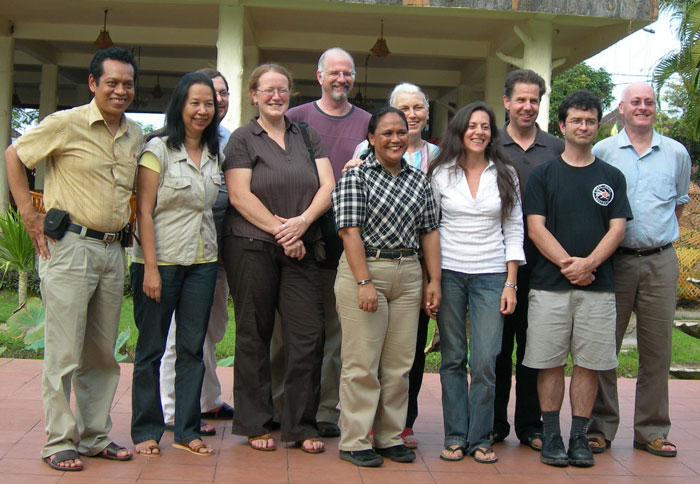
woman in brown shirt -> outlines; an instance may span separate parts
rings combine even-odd
[[[292,80],[284,66],[264,64],[254,70],[249,81],[249,90],[252,104],[258,106],[259,116],[233,133],[224,151],[226,158],[223,167],[230,200],[235,210],[229,209],[224,223],[223,256],[235,308],[236,334],[234,377],[234,393],[235,409],[233,433],[248,436],[250,446],[258,450],[276,450],[270,434],[273,412],[270,382],[270,342],[277,308],[281,316],[285,352],[284,403],[281,421],[281,440],[298,442],[304,452],[317,453],[324,451],[323,443],[319,440],[315,417],[318,405],[323,341],[323,311],[317,262],[309,251],[322,240],[320,231],[314,222],[330,207],[330,193],[334,186],[332,169],[319,136],[313,129],[307,127],[313,152],[313,163],[299,126],[286,119]]]

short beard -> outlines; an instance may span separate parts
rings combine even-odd
[[[332,90],[331,90],[330,94],[332,98],[336,101],[347,101],[348,97],[348,95],[347,91],[340,92]]]

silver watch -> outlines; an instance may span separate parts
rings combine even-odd
[[[506,281],[504,285],[506,287],[510,287],[514,289],[517,293],[518,288],[517,284],[516,284]]]

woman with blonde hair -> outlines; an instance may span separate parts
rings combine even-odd
[[[224,224],[223,255],[235,310],[236,331],[233,434],[248,436],[249,445],[256,450],[275,451],[275,443],[270,434],[273,424],[273,410],[270,381],[270,342],[277,309],[281,317],[285,355],[284,404],[281,419],[281,440],[296,442],[305,453],[321,453],[325,448],[319,439],[315,416],[318,405],[323,342],[323,310],[319,272],[317,264],[321,233],[315,221],[330,208],[330,193],[335,184],[332,169],[319,135],[312,128],[292,123],[286,116],[292,84],[291,74],[284,67],[274,64],[264,64],[254,69],[249,81],[250,102],[258,108],[259,115],[233,133],[225,149],[224,173],[233,210],[228,211]]]

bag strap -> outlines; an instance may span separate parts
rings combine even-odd
[[[316,174],[317,181],[320,187],[320,179],[318,175],[318,171],[316,165],[314,151],[311,145],[310,139],[308,131],[308,123],[302,122],[298,124],[301,130],[305,145],[307,150],[309,154],[309,158],[311,162],[314,169],[314,173]]]

